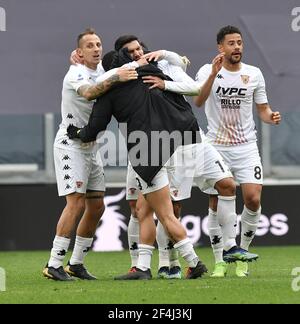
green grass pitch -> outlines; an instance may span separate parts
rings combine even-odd
[[[265,247],[263,248],[256,248],[250,251],[260,255],[260,260],[250,265],[250,276],[246,278],[237,278],[234,272],[235,266],[230,264],[228,276],[223,279],[213,279],[206,275],[203,279],[191,280],[168,280],[156,279],[158,254],[154,253],[152,268],[153,280],[147,281],[114,281],[113,276],[125,273],[129,267],[129,258],[128,251],[107,253],[90,253],[86,260],[87,268],[100,279],[92,282],[80,281],[64,283],[52,281],[42,277],[42,269],[49,256],[49,252],[0,252],[0,266],[6,270],[6,292],[0,292],[0,304],[17,303],[68,303],[139,304],[185,304],[220,303],[300,303],[300,292],[292,291],[292,282],[295,278],[292,274],[292,269],[300,266],[300,247]],[[213,258],[211,249],[201,248],[196,251],[208,267],[210,271],[213,270]],[[296,282],[300,286],[300,281]]]

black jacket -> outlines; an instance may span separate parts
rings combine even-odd
[[[98,133],[105,130],[113,115],[118,122],[127,124],[127,134],[123,134],[127,140],[127,147],[129,154],[129,158],[134,169],[142,179],[150,186],[152,180],[174,152],[178,145],[194,143],[201,140],[199,132],[199,127],[196,119],[189,104],[182,95],[156,89],[149,90],[149,85],[143,83],[142,77],[148,75],[154,75],[166,80],[172,80],[161,72],[155,65],[150,64],[139,68],[137,70],[139,76],[137,80],[121,83],[99,98],[94,105],[89,121],[88,125],[81,130],[78,137],[84,142],[94,141]],[[176,131],[183,135],[184,131],[194,135],[187,142],[175,141],[168,145],[171,151],[166,153],[166,149],[161,142],[151,148],[151,137],[153,141],[153,131],[166,131],[170,133]],[[135,131],[143,131],[146,135],[147,143],[143,142],[143,144],[138,141],[134,143],[128,143],[128,137]],[[136,165],[134,158],[135,153],[130,150],[138,144],[139,145],[141,157],[144,157],[145,165]]]

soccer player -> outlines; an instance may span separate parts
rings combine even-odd
[[[79,138],[84,142],[94,141],[99,131],[105,130],[113,114],[120,124],[126,121],[128,130],[126,135],[130,161],[134,160],[136,143],[129,140],[132,133],[142,130],[148,139],[148,145],[139,147],[141,150],[139,156],[147,156],[147,163],[133,165],[141,193],[137,205],[140,228],[139,258],[136,271],[117,278],[118,279],[151,279],[150,265],[155,235],[155,225],[152,217],[154,211],[174,244],[174,246],[189,265],[188,272],[186,278],[193,279],[202,276],[207,270],[198,258],[189,240],[183,227],[174,215],[170,197],[169,182],[167,174],[168,161],[178,145],[182,145],[182,140],[171,146],[168,154],[164,155],[163,148],[160,141],[155,149],[149,151],[153,131],[167,131],[169,135],[176,131],[185,136],[186,130],[192,134],[191,143],[197,143],[199,131],[199,126],[190,106],[182,96],[167,91],[163,92],[157,89],[151,89],[139,78],[146,75],[155,75],[165,80],[171,80],[152,64],[148,64],[138,69],[139,76],[138,80],[116,87],[95,103],[88,125],[82,129],[72,126],[68,128],[69,138]],[[217,189],[220,194],[218,206],[218,211],[224,215],[235,213],[235,185],[230,173],[218,152],[208,142],[195,145],[189,145],[185,144],[181,149],[185,154],[187,161],[192,161],[194,172],[199,181],[206,182]],[[121,65],[131,60],[127,48],[120,51],[122,56],[113,59],[114,63]],[[152,158],[157,155],[162,158],[159,165],[152,165]],[[183,179],[185,176],[185,164],[182,170]],[[204,161],[193,156],[205,157]]]
[[[83,264],[86,255],[92,244],[94,234],[104,210],[103,198],[105,189],[104,174],[100,161],[96,161],[96,156],[93,145],[83,146],[81,142],[69,139],[67,135],[67,127],[71,124],[81,127],[87,123],[92,110],[94,99],[108,91],[113,84],[138,78],[135,69],[119,69],[112,72],[108,78],[105,74],[101,64],[102,44],[100,37],[91,28],[78,36],[77,43],[77,51],[83,60],[83,65],[71,66],[64,79],[62,93],[62,121],[54,143],[54,154],[56,174],[59,196],[66,196],[66,206],[57,225],[56,235],[54,240],[50,258],[47,265],[43,271],[44,276],[51,279],[62,281],[72,280],[71,276],[77,277],[81,279],[92,280],[97,279],[87,271]],[[63,261],[69,247],[71,237],[78,222],[80,221],[77,228],[75,244],[72,256],[65,270],[63,266]],[[102,76],[102,81],[95,80]]]
[[[158,66],[165,74],[169,76],[175,81],[178,70],[183,69],[185,72],[188,62],[188,60],[184,57],[182,57],[175,53],[163,50],[145,54],[145,47],[136,35],[123,35],[116,40],[115,45],[115,50],[118,51],[122,48],[126,47],[133,61],[138,61],[144,58],[150,61],[154,60],[158,62]],[[128,168],[126,185],[127,197],[131,211],[131,215],[128,227],[128,241],[131,260],[131,268],[129,271],[135,271],[138,260],[139,226],[139,224],[136,213],[136,204],[139,191],[137,187],[135,172],[129,162]],[[156,239],[158,244],[159,254],[159,262],[158,277],[160,278],[181,279],[181,269],[177,252],[173,247],[172,243],[166,234],[160,222],[157,223],[157,234]],[[175,216],[180,219],[181,206],[180,201],[188,198],[181,195],[179,195],[178,188],[172,188],[172,172],[168,172],[171,186],[171,195]]]
[[[232,25],[221,28],[217,35],[218,49],[221,54],[221,63],[218,69],[212,69],[212,65],[208,64],[201,67],[197,74],[196,79],[200,85],[206,83],[206,87],[195,99],[195,104],[199,107],[205,103],[205,111],[208,122],[208,131],[207,136],[209,140],[219,151],[232,172],[236,181],[240,183],[243,196],[244,204],[241,221],[242,226],[240,248],[236,244],[235,237],[231,237],[221,225],[216,216],[218,199],[214,190],[205,191],[210,194],[208,227],[216,261],[216,265],[213,277],[224,277],[226,273],[226,266],[220,253],[219,242],[222,237],[224,241],[224,260],[233,261],[239,256],[244,255],[255,235],[261,213],[261,196],[263,180],[263,170],[257,144],[256,130],[252,110],[253,101],[255,102],[259,118],[264,122],[274,125],[280,124],[281,118],[280,113],[272,111],[267,98],[264,78],[260,69],[242,62],[243,48],[243,39],[240,30]],[[248,275],[248,263],[237,261],[236,273],[237,277],[244,277]],[[236,226],[236,221],[232,220],[232,227]]]

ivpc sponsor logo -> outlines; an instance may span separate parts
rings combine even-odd
[[[294,16],[296,17],[292,20],[291,27],[293,31],[298,32],[300,31],[300,7],[296,7],[292,9],[291,15]]]
[[[0,7],[0,31],[6,31],[6,12],[4,8]]]

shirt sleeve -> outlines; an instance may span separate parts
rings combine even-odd
[[[164,60],[165,60],[170,64],[181,67],[185,72],[186,70],[188,65],[186,60],[181,56],[174,52],[168,51],[164,51]]]
[[[81,141],[85,143],[95,141],[98,134],[99,133],[106,130],[107,126],[111,120],[112,116],[112,105],[110,101],[108,96],[104,96],[106,97],[99,98],[94,105],[92,111],[88,124],[81,130],[79,134]]]
[[[165,90],[168,91],[174,92],[179,94],[191,96],[194,96],[199,94],[199,90],[200,88],[198,83],[196,82],[183,71],[180,67],[176,66],[172,66],[169,70],[169,76],[175,81],[165,81]]]
[[[117,73],[118,68],[114,68],[106,72],[100,76],[96,79],[96,83],[100,83],[103,82],[108,79],[112,76]],[[129,69],[132,68],[137,68],[139,67],[138,63],[134,61],[126,64],[121,67]]]
[[[90,85],[90,84],[87,77],[83,71],[81,65],[77,64],[76,66],[71,66],[68,74],[67,81],[73,89],[77,92],[80,87],[86,85]]]
[[[258,84],[255,90],[254,91],[254,100],[256,104],[263,104],[268,103],[268,100],[265,87],[265,81],[262,73],[259,69],[258,78]]]
[[[200,87],[202,87],[204,83],[205,83],[209,76],[211,72],[211,64],[207,64],[203,66],[202,66],[197,73],[195,79],[197,83],[198,83]]]

